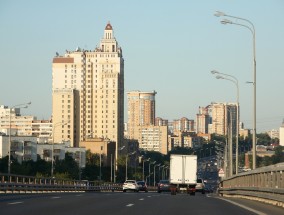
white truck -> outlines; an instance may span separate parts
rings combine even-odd
[[[195,195],[196,190],[197,174],[197,156],[195,155],[185,155],[171,154],[170,159],[170,176],[169,180],[171,188],[171,194],[175,196],[177,192],[181,192],[184,191],[191,195]]]

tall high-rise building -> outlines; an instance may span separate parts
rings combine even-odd
[[[185,117],[181,117],[183,118],[175,120],[173,122],[173,126],[174,132],[181,131],[194,131],[194,120],[189,120],[189,119]]]
[[[135,127],[140,126],[150,126],[155,124],[155,97],[156,93],[155,91],[151,92],[132,91],[127,93],[128,105],[128,135],[130,139],[135,139],[136,135],[134,134],[135,132]]]
[[[232,126],[232,134],[236,136],[236,129],[237,123],[236,125],[237,119],[237,104],[235,103],[213,103],[211,104],[212,124],[212,130],[211,132],[216,134],[223,135],[227,135],[230,127],[228,126]]]
[[[209,110],[208,111],[209,106],[205,107],[199,107],[199,111],[197,115],[196,116],[196,133],[200,133],[207,134],[209,133],[209,127],[208,127],[210,123],[210,119]]]
[[[83,50],[78,48],[74,51],[66,51],[63,57],[58,54],[53,58],[52,73],[53,80],[52,87],[52,115],[54,142],[58,143],[64,140],[70,140],[72,146],[80,147],[80,142],[85,141],[89,136],[103,138],[116,142],[116,156],[119,147],[123,144],[124,98],[124,60],[122,54],[122,50],[119,46],[114,36],[113,29],[109,22],[105,28],[103,37],[100,42],[99,46],[92,50]]]

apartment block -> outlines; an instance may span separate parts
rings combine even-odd
[[[24,161],[30,160],[37,161],[37,146],[36,137],[28,136],[16,136],[12,135],[11,137],[11,141],[10,148],[11,157],[15,159],[20,163]],[[0,137],[0,158],[2,158],[9,155],[9,135],[5,135],[1,134]]]
[[[138,138],[139,146],[140,149],[148,151],[154,151],[159,152],[163,154],[167,154],[168,152],[168,131],[167,126],[136,126],[134,130],[135,136],[139,137]]]
[[[137,139],[137,136],[134,135],[136,127],[141,126],[153,126],[155,123],[155,97],[156,93],[155,91],[151,92],[132,91],[127,93],[128,109],[128,126],[127,124],[128,132],[128,138],[131,139]]]
[[[225,135],[229,134],[230,128],[232,128],[232,134],[236,136],[237,120],[237,103],[213,103],[211,104],[212,124],[212,131],[210,132],[221,135]]]
[[[196,133],[200,133],[207,134],[209,133],[209,125],[211,122],[211,118],[209,114],[209,106],[205,107],[199,107],[199,110],[197,115],[196,116]]]
[[[32,121],[37,119],[33,116],[22,116],[20,112],[20,108],[11,108],[7,106],[1,105],[0,108],[0,130],[5,133],[8,134],[9,131],[11,131],[11,135],[26,136],[32,136]]]
[[[83,50],[79,48],[73,51],[66,51],[63,57],[58,54],[53,58],[52,71],[53,82],[52,87],[53,92],[52,97],[52,116],[54,131],[54,141],[57,143],[67,139],[71,141],[72,145],[77,147],[90,136],[109,139],[116,143],[116,150],[123,142],[124,100],[124,60],[122,54],[122,50],[115,39],[112,26],[109,22],[105,28],[104,35],[99,44],[94,50]]]

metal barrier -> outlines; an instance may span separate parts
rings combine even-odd
[[[70,180],[51,178],[41,178],[29,176],[25,176],[8,174],[4,174],[0,173],[0,193],[37,193],[60,192],[78,192],[97,191],[101,192],[106,191],[122,191],[122,184],[114,183],[108,183],[89,181]]]
[[[220,182],[218,191],[221,196],[230,197],[238,197],[256,200],[284,207],[284,163],[280,163],[278,164],[259,168],[230,177],[225,179]]]

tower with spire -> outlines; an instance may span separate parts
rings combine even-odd
[[[83,50],[79,47],[72,51],[68,51],[61,57],[59,53],[53,58],[52,71],[53,81],[52,85],[53,93],[52,97],[53,101],[52,110],[53,122],[54,124],[65,121],[69,121],[68,126],[61,126],[61,129],[55,129],[54,134],[55,142],[60,142],[69,138],[73,146],[80,146],[80,143],[85,141],[89,137],[106,139],[116,143],[117,150],[123,142],[124,102],[124,60],[122,54],[122,50],[115,39],[112,25],[108,22],[104,30],[103,37],[95,50]]]

